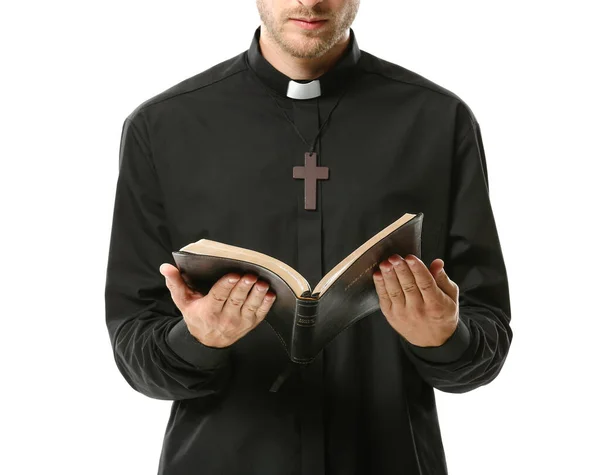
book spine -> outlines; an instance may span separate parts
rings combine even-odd
[[[309,363],[314,357],[314,337],[316,320],[318,312],[319,299],[297,299],[296,312],[292,337],[292,343],[291,356],[293,361],[299,363]]]

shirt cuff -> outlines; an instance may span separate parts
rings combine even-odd
[[[230,351],[230,347],[219,348],[206,346],[196,339],[189,331],[183,318],[167,333],[167,342],[170,348],[182,359],[198,368],[215,368],[224,365],[228,358]]]
[[[414,345],[406,340],[406,345],[413,354],[426,361],[433,363],[450,363],[458,360],[463,354],[469,346],[470,342],[470,333],[469,328],[460,318],[457,327],[452,335],[442,345],[435,347],[422,347]]]

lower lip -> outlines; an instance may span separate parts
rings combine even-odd
[[[291,21],[302,28],[309,30],[313,30],[321,28],[326,22],[326,20],[313,22],[307,22],[299,20],[292,19]]]

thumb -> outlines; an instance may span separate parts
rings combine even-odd
[[[455,300],[455,296],[456,290],[452,282],[449,278],[445,271],[444,266],[444,261],[441,259],[437,259],[431,264],[432,273],[437,284],[440,289],[449,296]]]
[[[163,263],[159,269],[161,273],[165,278],[165,283],[171,294],[172,299],[179,309],[183,311],[183,309],[188,303],[191,297],[191,291],[183,280],[178,269],[174,265]]]

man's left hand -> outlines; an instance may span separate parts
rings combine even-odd
[[[441,259],[434,260],[429,268],[418,258],[410,253],[404,260],[398,253],[379,263],[379,270],[374,271],[373,278],[382,312],[392,327],[413,345],[424,347],[440,346],[453,334],[458,324],[459,312],[458,300],[459,288],[447,275],[443,269],[444,263]]]

